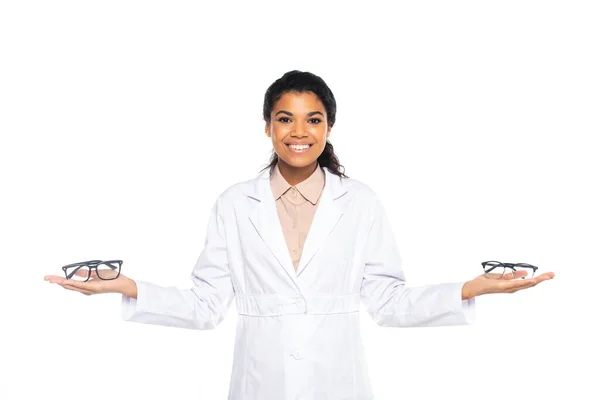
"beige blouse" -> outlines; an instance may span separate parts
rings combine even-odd
[[[294,267],[297,270],[304,243],[315,213],[317,205],[325,183],[325,174],[320,165],[314,171],[308,178],[294,186],[290,185],[281,174],[278,163],[270,177],[270,182],[283,232]]]

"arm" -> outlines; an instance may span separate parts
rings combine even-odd
[[[381,326],[393,327],[461,325],[474,322],[475,301],[467,291],[463,292],[464,282],[434,284],[420,287],[407,287],[398,248],[385,210],[379,198],[375,197],[374,203],[371,209],[371,224],[365,249],[365,267],[361,289],[361,298],[366,307],[368,314]]]
[[[191,275],[194,286],[190,289],[181,289],[174,287],[163,287],[147,282],[139,280],[132,280],[126,286],[122,293],[122,318],[127,321],[202,330],[215,328],[224,318],[234,296],[234,291],[230,274],[226,245],[222,201],[220,196],[212,207],[208,224],[204,248],[197,261]]]

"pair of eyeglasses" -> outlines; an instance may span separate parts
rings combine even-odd
[[[532,278],[539,267],[530,264],[524,263],[504,263],[497,261],[483,261],[482,265],[484,269],[484,277],[491,279],[502,279],[506,276],[510,276],[511,280],[515,278],[515,274],[517,271],[524,270],[527,272],[527,276],[522,277],[522,279],[528,278]]]
[[[112,280],[118,278],[121,270],[122,260],[110,260],[106,261],[98,260],[91,260],[87,261],[81,262],[66,265],[62,267],[66,277],[66,279],[70,279],[78,281],[85,282],[89,280],[91,276],[91,271],[95,270],[96,273],[93,279],[97,276],[100,280]]]

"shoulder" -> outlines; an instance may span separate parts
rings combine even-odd
[[[361,180],[353,178],[342,178],[341,183],[343,187],[348,190],[346,194],[352,202],[360,205],[364,210],[373,208],[379,201],[378,193],[368,184]],[[335,179],[339,179],[337,176]]]
[[[255,193],[256,189],[257,180],[261,178],[256,177],[258,178],[254,178],[236,182],[231,184],[221,191],[222,192],[218,195],[217,202],[232,204],[239,200]]]
[[[260,192],[265,189],[265,185],[269,185],[269,176],[268,171],[262,171],[253,177],[248,179],[238,181],[231,184],[221,191],[216,200],[216,202],[232,206],[237,204],[248,203],[248,200],[257,200],[261,198]]]
[[[371,186],[360,180],[353,178],[342,178],[341,180],[342,186],[348,190],[348,192],[365,199],[372,199],[378,196]]]
[[[384,203],[376,191],[371,186],[364,182],[353,178],[348,178],[343,180],[344,184],[348,189],[348,194],[360,214],[366,214],[371,223],[386,215],[386,209]]]

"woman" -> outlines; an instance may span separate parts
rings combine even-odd
[[[371,317],[381,326],[440,326],[472,323],[475,296],[488,293],[513,292],[533,286],[555,275],[548,273],[529,279],[486,279],[483,275],[466,282],[444,283],[415,288],[406,287],[398,250],[382,202],[368,186],[345,175],[328,139],[335,121],[336,103],[333,94],[322,79],[308,72],[290,71],[272,84],[265,94],[263,111],[266,135],[271,138],[274,151],[270,164],[254,179],[230,186],[216,200],[211,211],[204,248],[192,272],[193,289],[167,288],[121,275],[116,279],[79,282],[56,276],[45,277],[51,282],[85,294],[117,292],[122,294],[122,313],[124,320],[194,329],[211,329],[222,321],[234,297],[239,314],[229,399],[371,399],[372,395],[359,328],[359,305],[362,301]],[[527,274],[521,272],[509,278],[520,278]]]

